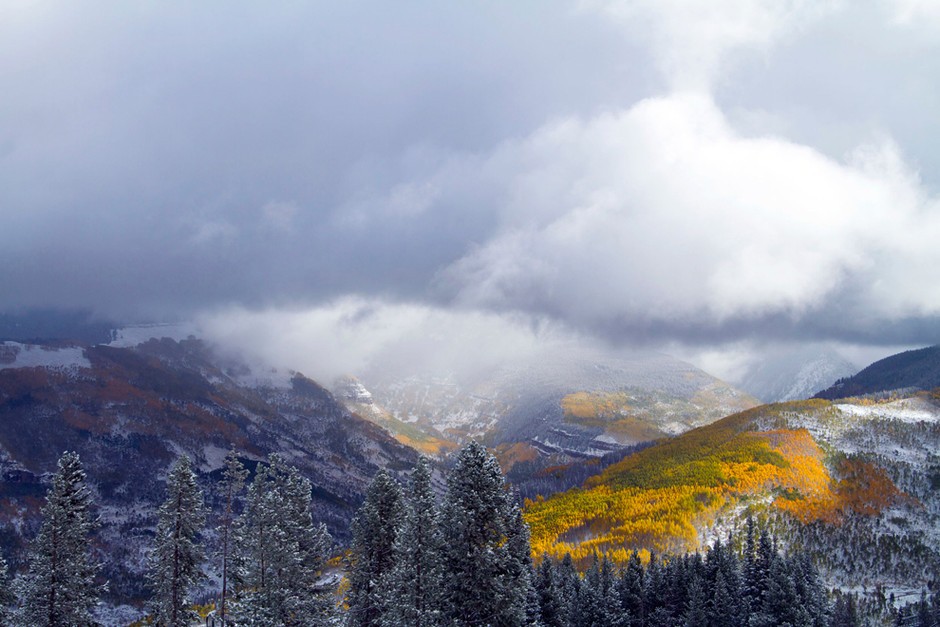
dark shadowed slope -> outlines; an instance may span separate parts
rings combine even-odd
[[[832,386],[816,394],[816,398],[836,399],[901,389],[929,390],[940,386],[940,345],[903,352],[875,362],[855,375],[838,381]]]

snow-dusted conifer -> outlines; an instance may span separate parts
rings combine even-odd
[[[443,508],[445,549],[445,570],[449,575],[445,583],[445,604],[448,617],[452,625],[525,625],[527,592],[520,595],[528,583],[528,578],[518,573],[507,572],[506,566],[512,559],[509,549],[509,528],[512,513],[504,480],[497,461],[480,444],[472,442],[458,453],[456,464],[448,479],[448,491]]]
[[[410,625],[414,627],[437,627],[442,625],[442,542],[439,511],[431,482],[431,469],[427,458],[421,457],[412,475],[405,505],[404,519],[401,528],[394,541],[394,565],[387,579],[386,589],[388,594],[387,609],[381,622],[386,627],[397,627],[401,625]]]
[[[544,627],[566,627],[568,623],[563,604],[563,594],[556,575],[554,563],[547,555],[543,554],[535,575],[535,587],[539,602],[540,618]]]
[[[404,509],[400,485],[385,470],[379,470],[368,488],[365,500],[352,524],[352,562],[349,574],[349,589],[347,600],[349,606],[348,624],[357,627],[373,627],[381,624],[386,613],[388,597],[385,586],[387,579],[391,574],[396,561],[395,540],[403,521]]]
[[[227,603],[231,586],[230,575],[232,569],[235,545],[232,535],[236,502],[243,489],[248,473],[238,458],[235,450],[230,450],[226,456],[224,463],[223,478],[221,484],[221,493],[224,500],[224,507],[218,530],[220,539],[219,554],[219,559],[221,566],[221,585],[219,615],[220,620],[225,624],[227,609]]]
[[[154,594],[151,604],[156,625],[168,627],[186,627],[199,618],[190,607],[192,590],[204,576],[201,567],[205,555],[197,539],[204,525],[206,513],[202,492],[199,487],[188,456],[183,454],[176,461],[167,477],[167,497],[159,510],[154,550],[151,555],[149,578]]]
[[[627,623],[628,627],[641,627],[644,623],[644,581],[645,573],[638,553],[634,550],[631,554],[626,566],[622,571],[617,586],[621,607],[629,619]]]
[[[29,570],[19,584],[21,606],[17,615],[19,624],[31,627],[69,627],[95,624],[90,612],[98,604],[101,587],[94,583],[99,566],[91,557],[89,535],[98,523],[89,510],[93,502],[78,454],[66,451],[61,457],[42,511],[43,521],[39,534],[32,543],[29,558]]]
[[[0,625],[4,625],[9,624],[11,617],[11,607],[14,601],[14,597],[13,593],[7,563],[1,554],[0,557]]]
[[[318,581],[331,545],[331,539],[324,525],[314,526],[311,514],[311,484],[295,468],[287,466],[280,456],[271,454],[266,465],[261,465],[248,491],[245,508],[236,525],[236,540],[239,554],[238,581],[242,588],[229,613],[236,625],[263,625],[267,627],[305,626],[312,627],[328,623],[330,606],[326,592],[318,587]]]
[[[521,606],[524,610],[524,622],[519,624],[535,626],[540,623],[539,599],[535,589],[535,572],[532,561],[529,526],[524,521],[521,507],[510,503],[507,515],[507,539],[505,544],[508,558],[505,562],[503,576],[511,587],[510,592],[515,596],[508,602],[514,607]]]

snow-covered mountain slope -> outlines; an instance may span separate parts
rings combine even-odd
[[[748,370],[738,383],[741,388],[764,402],[779,402],[809,398],[822,389],[829,387],[838,379],[852,376],[859,368],[834,351],[827,349],[821,350],[810,347],[805,349],[798,349],[779,352],[771,351],[761,360]]]
[[[246,368],[223,368],[200,341],[148,340],[135,348],[62,346],[52,350],[37,346],[4,344],[0,377],[0,521],[3,542],[20,542],[32,533],[48,477],[63,450],[78,451],[98,497],[104,526],[99,535],[105,555],[105,573],[111,581],[111,602],[121,602],[143,596],[144,552],[151,536],[155,509],[164,494],[163,475],[178,454],[190,454],[207,488],[218,475],[225,453],[233,447],[250,466],[275,451],[302,471],[314,485],[315,514],[341,540],[370,480],[380,467],[400,471],[413,467],[416,451],[399,443],[380,427],[349,412],[323,387],[296,373],[285,388],[240,385],[239,377],[251,377]]]
[[[409,425],[435,438],[459,442],[469,437],[483,438],[492,445],[525,442],[546,454],[599,456],[621,447],[684,431],[757,404],[754,398],[686,363],[660,354],[640,354],[616,358],[587,350],[554,351],[523,361],[510,362],[492,370],[468,375],[447,374],[395,376],[385,372],[364,373],[360,383],[371,397],[371,403],[399,423]]]

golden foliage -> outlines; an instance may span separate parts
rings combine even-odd
[[[587,560],[595,551],[608,553],[612,559],[625,558],[633,548],[660,552],[698,549],[699,535],[695,525],[715,515],[720,508],[736,499],[768,491],[779,492],[778,504],[789,511],[814,499],[825,499],[830,492],[831,477],[823,464],[823,453],[805,429],[758,430],[762,424],[784,424],[786,411],[825,411],[830,405],[825,401],[813,401],[765,406],[737,414],[635,453],[586,481],[583,487],[526,504],[526,518],[531,528],[533,555],[545,553],[559,558],[569,551],[575,560]]]
[[[494,452],[504,473],[507,472],[517,463],[536,460],[539,456],[538,450],[531,445],[523,442],[499,445]]]
[[[863,460],[855,458],[841,458],[836,466],[836,474],[840,479],[826,489],[801,498],[782,498],[777,500],[776,505],[802,522],[820,521],[832,524],[839,524],[848,513],[872,517],[880,513],[885,509],[898,504],[915,502],[912,498],[900,491],[887,475],[883,469]]]

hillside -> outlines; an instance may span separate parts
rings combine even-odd
[[[748,370],[738,383],[739,387],[762,401],[767,403],[806,399],[811,397],[820,390],[827,388],[840,379],[852,376],[860,369],[834,351],[812,347],[780,351],[770,351]]]
[[[587,480],[581,488],[527,502],[526,518],[532,526],[533,553],[561,555],[568,551],[583,562],[597,549],[622,560],[632,548],[655,552],[695,550],[720,531],[739,526],[745,513],[766,518],[787,542],[812,551],[831,584],[854,588],[881,586],[903,593],[913,593],[940,572],[940,492],[940,406],[937,395],[924,394],[887,402],[832,403],[822,399],[762,406],[731,416],[636,453]]]
[[[281,387],[250,387],[237,382],[248,375],[243,367],[232,364],[221,366],[201,342],[164,340],[148,341],[136,348],[73,345],[41,346],[12,343],[0,344],[0,457],[3,545],[13,545],[32,535],[48,476],[62,450],[77,451],[98,494],[103,525],[100,535],[113,602],[126,602],[142,595],[143,554],[152,532],[154,507],[164,496],[163,478],[170,463],[181,453],[190,455],[204,479],[219,472],[225,452],[234,446],[248,466],[276,451],[313,481],[315,514],[340,540],[346,537],[349,522],[371,478],[380,467],[400,470],[413,466],[417,453],[390,437],[384,430],[344,409],[323,387],[297,373]]]
[[[816,397],[830,400],[903,389],[929,390],[940,387],[940,346],[932,346],[893,355],[878,361],[865,368],[853,376],[839,380],[834,385],[817,393]]]
[[[598,457],[620,448],[680,433],[757,404],[755,399],[687,363],[660,354],[640,354],[615,358],[587,350],[572,349],[564,352],[556,351],[523,361],[507,363],[493,370],[461,375],[434,376],[417,373],[403,376],[382,371],[366,372],[356,384],[364,391],[362,396],[341,383],[336,394],[364,416],[373,416],[379,423],[413,442],[419,432],[428,438],[424,451],[438,445],[445,448],[472,437],[482,438],[493,447],[516,448],[528,455],[568,458]]]

